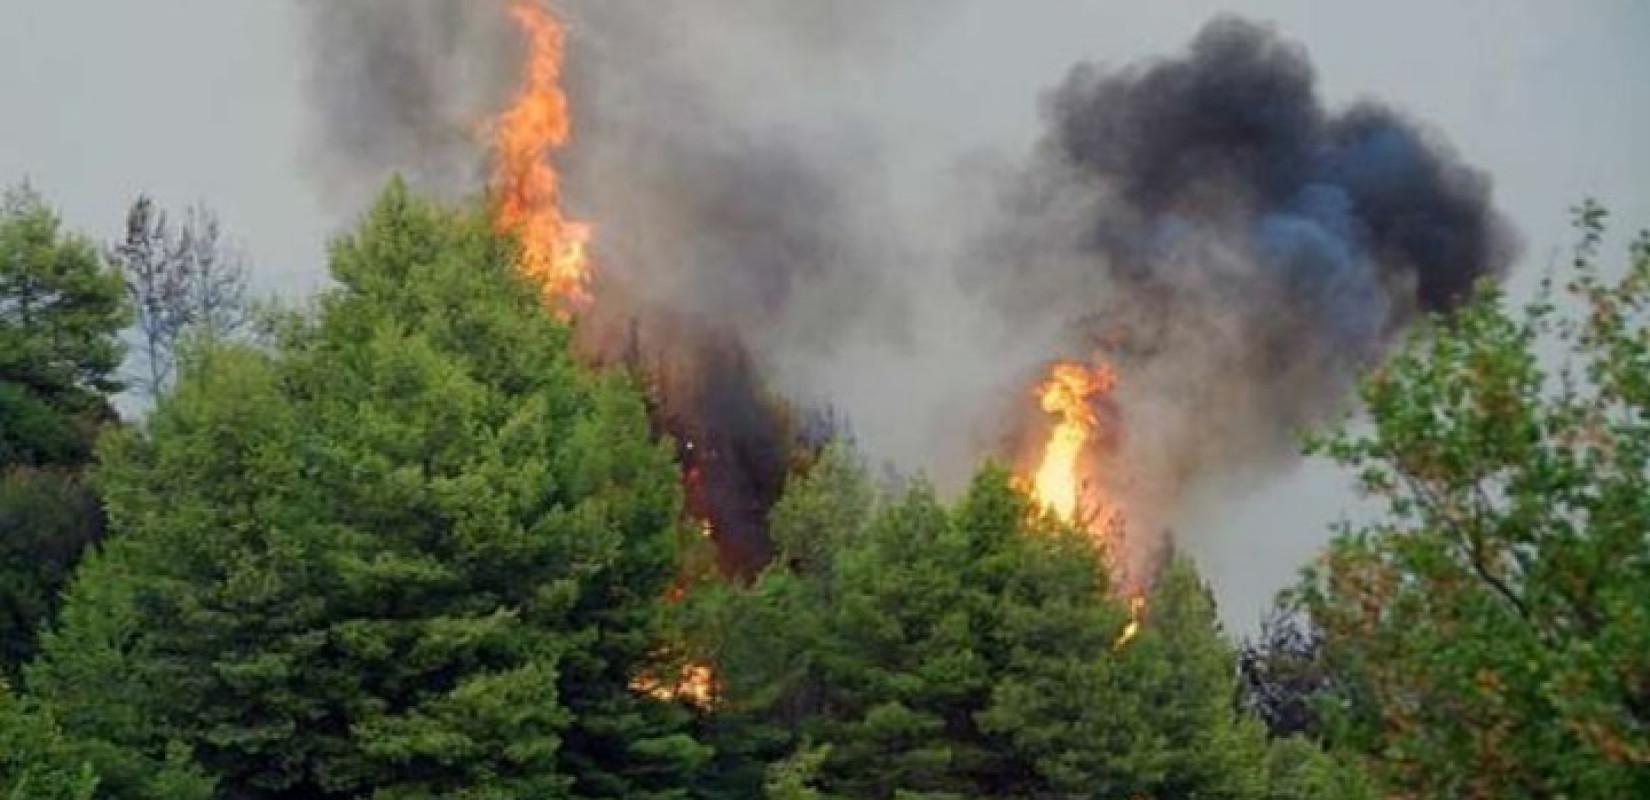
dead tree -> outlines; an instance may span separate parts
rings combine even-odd
[[[136,312],[136,354],[140,367],[133,386],[151,398],[159,396],[173,381],[180,344],[191,335],[231,336],[248,322],[247,288],[248,270],[246,259],[223,238],[218,218],[200,205],[188,210],[181,225],[173,227],[151,198],[140,195],[128,212],[125,238],[111,249],[108,257],[119,268]]]

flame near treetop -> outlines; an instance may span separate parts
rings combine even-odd
[[[1060,362],[1053,366],[1048,377],[1037,387],[1036,394],[1044,412],[1057,416],[1031,483],[1033,498],[1046,511],[1069,523],[1080,524],[1115,547],[1122,544],[1113,527],[1119,524],[1115,511],[1098,491],[1090,491],[1083,469],[1084,454],[1093,444],[1100,431],[1100,421],[1093,405],[1096,400],[1109,394],[1116,387],[1116,371],[1105,365],[1090,367],[1076,362]],[[1119,649],[1138,636],[1146,603],[1144,595],[1134,594],[1129,602],[1130,618],[1114,644]]]
[[[593,231],[590,225],[565,218],[561,206],[561,177],[548,159],[571,140],[571,114],[568,99],[561,85],[566,40],[562,23],[538,0],[512,0],[509,13],[528,38],[528,59],[521,84],[509,108],[494,120],[491,132],[494,166],[492,187],[496,195],[495,227],[499,232],[516,236],[521,248],[519,269],[541,285],[546,305],[564,318],[589,305],[591,266],[586,249]],[[630,687],[661,699],[708,706],[715,700],[715,671],[706,664],[689,663],[676,678],[662,680],[652,675],[637,676]],[[670,591],[671,600],[680,600],[683,590],[679,584]]]
[[[520,269],[542,286],[547,306],[565,317],[590,303],[591,264],[586,250],[593,231],[588,224],[567,219],[561,209],[561,177],[548,159],[569,142],[572,133],[569,102],[561,83],[566,41],[562,23],[537,0],[512,0],[509,13],[528,38],[529,54],[521,84],[509,108],[493,122],[492,141],[495,162],[493,187],[498,205],[494,222],[498,231],[518,237],[521,249]],[[1047,511],[1104,536],[1111,510],[1095,493],[1086,492],[1082,462],[1100,427],[1092,402],[1113,390],[1117,378],[1111,367],[1060,362],[1036,391],[1044,411],[1058,416],[1032,482],[1033,497]],[[714,674],[708,666],[691,663],[677,682],[640,678],[634,687],[659,696],[709,703],[714,693]],[[1130,603],[1130,622],[1116,642],[1119,647],[1131,641],[1139,630],[1145,600],[1137,595]]]
[[[1139,634],[1146,605],[1146,597],[1138,594],[1131,597],[1129,604],[1129,621],[1124,628],[1114,643],[1114,649],[1120,649],[1127,645]]]
[[[509,109],[496,119],[491,133],[495,164],[492,186],[496,194],[496,228],[519,237],[522,252],[519,268],[542,286],[547,304],[564,316],[589,302],[590,265],[586,249],[592,232],[589,225],[564,218],[561,207],[561,177],[548,161],[551,154],[567,144],[572,133],[568,99],[560,84],[565,53],[565,35],[561,22],[536,0],[513,0],[509,13],[529,39],[529,57],[521,85]]]
[[[1062,362],[1054,365],[1048,378],[1037,387],[1037,395],[1044,411],[1058,416],[1033,479],[1033,496],[1044,509],[1069,522],[1077,522],[1084,497],[1081,463],[1083,453],[1098,432],[1099,422],[1092,405],[1093,400],[1110,392],[1115,387],[1116,375],[1108,366],[1092,368],[1073,362]]]

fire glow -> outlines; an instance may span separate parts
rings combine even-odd
[[[1099,420],[1093,409],[1094,400],[1109,393],[1115,387],[1116,375],[1110,368],[1103,366],[1092,368],[1072,361],[1053,365],[1049,377],[1036,388],[1040,404],[1044,411],[1057,417],[1032,482],[1033,496],[1045,510],[1068,522],[1081,523],[1080,516],[1091,510],[1083,508],[1086,482],[1083,478],[1081,464],[1084,454],[1099,431]]]
[[[1035,390],[1042,410],[1056,417],[1031,482],[1032,497],[1043,510],[1068,523],[1081,526],[1101,540],[1109,549],[1124,546],[1117,512],[1085,474],[1084,461],[1096,445],[1101,423],[1093,405],[1114,391],[1118,377],[1109,365],[1088,366],[1077,362],[1059,362],[1052,367],[1047,378]],[[1137,593],[1130,598],[1128,622],[1114,644],[1120,649],[1138,636],[1146,604],[1144,596]],[[1121,587],[1123,576],[1115,574],[1114,578]],[[1107,556],[1115,563],[1116,553],[1107,552]]]
[[[564,26],[548,9],[533,0],[513,0],[509,14],[527,38],[528,56],[521,84],[511,104],[492,124],[492,145],[494,162],[493,185],[497,204],[493,223],[498,232],[516,237],[520,248],[518,268],[542,288],[546,306],[565,320],[590,305],[592,266],[586,250],[593,232],[590,224],[569,220],[562,211],[562,179],[549,159],[571,139],[571,110],[562,82],[566,40]],[[689,663],[674,680],[642,675],[631,682],[631,688],[659,699],[708,706],[715,700],[715,675],[710,665]],[[681,586],[672,589],[671,600],[681,600]],[[702,529],[707,537],[713,532],[707,520]]]
[[[491,135],[495,162],[493,185],[498,205],[494,222],[499,231],[517,236],[521,249],[520,269],[542,287],[547,305],[565,317],[590,302],[591,267],[586,249],[592,234],[591,226],[565,218],[561,206],[561,177],[548,159],[571,140],[570,105],[561,84],[566,35],[560,22],[547,9],[530,0],[514,0],[509,13],[528,38],[529,54],[521,85],[509,109],[495,120]]]
[[[567,37],[561,21],[536,0],[512,0],[509,13],[527,40],[527,59],[519,86],[509,107],[494,120],[490,132],[494,163],[492,183],[496,204],[493,222],[498,232],[515,237],[520,246],[518,268],[541,288],[547,308],[565,320],[588,308],[594,300],[590,288],[593,270],[587,249],[593,234],[591,225],[566,218],[562,206],[562,178],[550,159],[571,140],[572,126],[570,103],[562,84]],[[1094,485],[1085,462],[1090,462],[1102,427],[1094,404],[1112,393],[1118,379],[1112,367],[1060,361],[1035,391],[1042,409],[1056,418],[1028,488],[1042,510],[1089,531],[1110,548],[1121,547],[1121,526],[1117,511]],[[715,670],[703,663],[689,663],[677,679],[637,678],[632,688],[659,698],[705,706],[715,702]],[[1130,601],[1130,620],[1115,643],[1121,648],[1138,634],[1146,601],[1138,593]],[[697,495],[701,478],[695,466],[683,478],[691,499]],[[695,513],[704,535],[714,538],[714,528],[704,513]]]

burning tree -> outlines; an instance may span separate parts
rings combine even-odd
[[[568,143],[571,135],[571,117],[561,81],[566,39],[560,22],[542,4],[528,0],[513,0],[511,14],[528,38],[528,56],[521,86],[509,109],[494,122],[493,147],[495,159],[496,227],[502,232],[517,236],[522,250],[518,267],[543,288],[547,303],[564,315],[590,302],[591,265],[586,250],[591,234],[590,226],[565,218],[561,207],[562,179],[548,158]]]
[[[539,2],[514,0],[509,13],[526,38],[527,54],[520,85],[508,109],[492,123],[494,219],[496,229],[519,241],[518,270],[542,288],[548,309],[565,320],[578,313],[578,351],[592,364],[626,368],[648,387],[655,426],[676,439],[691,516],[713,536],[722,568],[731,575],[750,575],[763,568],[769,556],[765,516],[779,492],[796,437],[784,403],[767,393],[742,343],[718,325],[641,302],[619,281],[606,282],[598,305],[594,284],[597,278],[589,250],[593,227],[567,218],[562,207],[562,177],[552,159],[571,139],[572,117],[562,81],[566,39],[561,21]]]
[[[1258,796],[1265,783],[1266,742],[1259,722],[1232,713],[1229,701],[1236,688],[1231,653],[1217,633],[1210,596],[1186,563],[1168,568],[1150,596],[1154,619],[1127,648],[1115,648],[1130,613],[1113,591],[1101,553],[1089,532],[1038,513],[1005,470],[988,468],[955,506],[947,508],[922,484],[888,492],[873,485],[849,451],[836,448],[786,492],[773,514],[781,568],[764,573],[750,589],[706,587],[693,602],[706,655],[715,659],[725,685],[719,716],[734,747],[767,761],[790,757],[793,770],[775,778],[795,793],[799,783],[816,785],[823,797],[869,798],[936,793],[974,797],[1083,796],[1119,797]]]

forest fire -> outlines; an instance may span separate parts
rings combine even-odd
[[[1107,365],[1088,366],[1077,362],[1058,362],[1051,368],[1048,376],[1035,390],[1042,410],[1056,417],[1030,484],[1033,498],[1045,511],[1091,532],[1107,547],[1106,556],[1113,566],[1114,582],[1119,588],[1127,585],[1114,549],[1125,546],[1122,514],[1094,484],[1092,476],[1085,475],[1085,455],[1091,455],[1103,430],[1094,403],[1110,395],[1117,383],[1116,371]],[[1145,596],[1137,592],[1129,599],[1130,619],[1114,645],[1121,649],[1138,635],[1145,608]]]
[[[495,160],[493,186],[498,204],[495,221],[498,230],[518,236],[522,250],[521,269],[542,285],[547,304],[565,316],[589,302],[590,265],[586,248],[591,235],[590,225],[565,218],[561,206],[561,178],[547,157],[568,143],[572,131],[567,97],[561,85],[566,36],[560,22],[546,8],[530,0],[514,0],[510,14],[528,37],[530,50],[521,85],[510,108],[495,121],[492,137]]]
[[[566,38],[562,22],[540,2],[512,0],[510,15],[528,41],[527,61],[510,107],[495,119],[491,132],[494,161],[495,227],[520,240],[520,270],[541,286],[547,308],[565,319],[592,309],[592,266],[587,249],[593,233],[591,225],[567,219],[562,208],[562,177],[549,159],[570,143],[572,123],[569,99],[562,85]],[[1097,484],[1092,465],[1104,432],[1096,404],[1107,399],[1116,385],[1117,375],[1109,365],[1059,362],[1035,391],[1042,410],[1056,417],[1028,486],[1041,509],[1090,532],[1105,545],[1113,572],[1121,572],[1117,550],[1123,546],[1120,512]],[[688,495],[688,514],[704,533],[717,542],[724,569],[733,564],[732,575],[761,569],[760,560],[738,550],[751,547],[749,531],[736,541],[720,542],[721,522],[741,528],[762,528],[770,491],[730,500],[723,484],[740,483],[736,474],[714,476],[722,494],[714,492],[706,468],[750,444],[732,440],[695,449],[701,439],[716,438],[716,423],[706,418],[705,389],[685,389],[677,371],[740,375],[742,371],[717,368],[721,361],[694,349],[695,335],[674,336],[672,359],[651,372],[648,379],[660,396],[659,422],[684,444],[684,487]],[[639,677],[632,688],[657,696],[706,706],[714,696],[714,670],[705,664],[692,663],[676,678]],[[1145,602],[1137,593],[1130,604],[1130,621],[1116,642],[1121,648],[1137,635]],[[755,385],[721,381],[729,392],[756,394]],[[590,356],[603,362],[601,344]],[[1116,575],[1114,584],[1124,586],[1123,576]],[[732,407],[723,398],[711,404]]]
[[[1088,483],[1083,474],[1082,457],[1099,431],[1099,421],[1092,404],[1095,399],[1109,393],[1115,386],[1116,374],[1107,366],[1092,368],[1073,362],[1062,362],[1053,366],[1047,379],[1036,388],[1042,410],[1059,417],[1051,431],[1032,482],[1033,496],[1044,509],[1066,521],[1081,524],[1092,514],[1105,514],[1104,503],[1093,493],[1086,491]],[[1093,497],[1095,508],[1083,507]]]
[[[1138,635],[1143,622],[1144,613],[1146,608],[1146,598],[1142,595],[1136,595],[1130,598],[1129,607],[1130,614],[1129,621],[1125,626],[1114,643],[1114,649],[1121,649],[1134,640]]]
[[[714,706],[717,693],[716,680],[713,669],[707,665],[696,663],[684,665],[675,680],[668,682],[645,676],[636,679],[630,684],[633,689],[663,701],[681,701],[702,708]]]
[[[590,225],[565,218],[561,205],[562,178],[548,158],[571,140],[571,112],[562,79],[566,35],[561,22],[546,7],[532,0],[514,0],[509,13],[528,39],[528,58],[521,84],[510,107],[495,120],[492,135],[494,162],[493,186],[497,203],[494,222],[498,231],[517,237],[521,250],[518,268],[542,288],[546,306],[565,320],[588,307],[593,299],[589,287],[593,275],[587,248],[593,232]],[[714,701],[715,671],[705,663],[688,663],[673,680],[643,674],[632,681],[631,688],[655,697],[707,707]],[[700,468],[692,465],[683,478],[691,502],[703,493]],[[713,524],[696,507],[692,512],[705,536],[714,536]],[[679,583],[669,594],[674,602],[682,599],[683,587]]]
[[[1139,15],[926,0],[298,0],[110,21],[146,43],[197,53],[204,31],[275,30],[298,36],[222,37],[249,57],[171,69],[86,44],[74,13],[42,22],[13,60],[32,80],[9,106],[44,124],[5,150],[21,181],[1,193],[0,468],[0,663],[0,797],[437,797],[1363,800],[1438,797],[1650,797],[1650,507],[1646,507],[1650,245],[1583,198],[1568,268],[1532,274],[1495,202],[1494,175],[1459,156],[1446,129],[1376,97],[1367,69],[1319,77],[1304,40],[1222,7],[1177,51],[1155,51],[1203,11]],[[1392,34],[1435,32],[1412,80],[1469,79],[1426,103],[1471,111],[1485,95],[1526,117],[1599,118],[1547,95],[1620,66],[1617,55],[1521,93],[1494,80],[1533,43],[1457,64],[1459,32],[1496,23],[1414,10],[1370,33],[1368,15],[1315,15],[1307,27],[1341,67],[1393,52]],[[100,231],[80,224],[123,187],[200,171],[202,124],[183,111],[232,107],[251,87],[253,131],[209,131],[224,159],[210,183],[257,225],[242,239],[202,204],[167,211],[146,193]],[[112,124],[133,83],[166,85],[145,136],[101,139],[95,164],[65,143]],[[1606,143],[1489,125],[1504,166]],[[1567,9],[1543,23],[1570,45],[1597,25]],[[1075,64],[1050,65],[1050,43],[1097,49]],[[1593,99],[1632,96],[1642,81],[1601,85]],[[68,56],[97,80],[60,80]],[[27,177],[70,190],[57,205]]]

